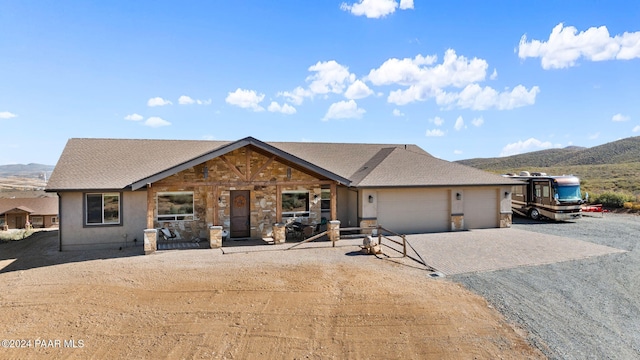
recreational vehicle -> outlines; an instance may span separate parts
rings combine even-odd
[[[512,187],[512,210],[516,213],[537,220],[543,217],[560,221],[576,219],[581,217],[581,204],[585,202],[582,199],[580,187],[580,179],[574,176],[550,176],[545,173],[531,173],[524,171],[517,175],[507,175],[508,177],[522,181],[524,185],[517,185]]]

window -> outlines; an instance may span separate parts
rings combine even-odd
[[[40,228],[44,227],[44,220],[42,216],[31,216],[30,219],[30,221],[33,227],[36,228]]]
[[[58,217],[55,216],[51,218],[51,223],[54,224],[58,224]]]
[[[321,210],[324,211],[330,211],[331,207],[331,194],[330,189],[322,189],[321,192]]]
[[[285,217],[309,216],[309,192],[305,191],[288,191],[282,193],[282,215]]]
[[[194,220],[194,197],[193,192],[166,192],[164,193],[158,193],[157,198],[158,220],[163,221]]]
[[[546,186],[543,186],[543,197],[548,198],[550,195],[550,189],[548,185],[544,185]]]
[[[121,225],[121,219],[120,214],[121,210],[120,193],[90,193],[85,195],[85,199],[86,225]]]

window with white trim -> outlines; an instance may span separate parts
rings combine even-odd
[[[30,221],[33,227],[36,228],[40,228],[44,227],[44,220],[43,216],[30,216]]]
[[[282,194],[282,217],[309,217],[309,191],[284,191]]]
[[[169,221],[190,220],[194,220],[194,193],[189,191],[184,191],[180,192],[161,192],[157,194],[157,217],[158,221]]]
[[[51,223],[54,224],[58,224],[58,218],[57,216],[53,216],[52,218],[51,216]]]
[[[121,225],[121,198],[120,193],[87,193],[85,196],[85,225]]]

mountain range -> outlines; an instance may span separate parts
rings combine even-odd
[[[55,167],[52,165],[46,165],[34,163],[29,164],[22,164],[0,165],[0,177],[6,177],[13,176],[33,178],[41,178],[46,171],[48,177]]]
[[[476,158],[457,161],[462,164],[485,170],[522,169],[529,167],[558,167],[563,166],[617,164],[640,162],[640,136],[623,139],[590,148],[571,146],[563,148],[557,148],[538,151],[504,157],[490,158]]]

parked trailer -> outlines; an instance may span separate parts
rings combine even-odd
[[[558,221],[570,220],[581,218],[582,214],[581,206],[584,202],[581,195],[580,184],[579,178],[575,176],[550,176],[544,173],[531,173],[524,171],[517,175],[505,175],[511,178],[523,181],[523,185],[517,185],[512,187],[512,210],[516,213],[537,220],[543,217]]]

